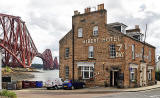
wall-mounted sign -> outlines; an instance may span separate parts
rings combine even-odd
[[[103,42],[116,42],[120,41],[120,37],[118,36],[114,36],[112,37],[108,37],[99,39],[99,38],[88,39],[84,40],[83,41],[84,44],[96,43]]]

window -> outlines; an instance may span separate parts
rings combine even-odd
[[[150,63],[151,61],[151,49],[149,49],[149,56],[148,57]]]
[[[135,68],[130,68],[130,79],[131,81],[135,81]]]
[[[93,69],[95,68],[88,66],[81,66],[81,71],[83,80],[84,79],[88,79],[93,78]]]
[[[94,54],[94,51],[93,46],[89,46],[89,52],[88,56],[89,58],[93,58]]]
[[[135,45],[132,45],[132,59],[135,59]]]
[[[93,36],[97,36],[98,34],[98,26],[94,26],[93,29]]]
[[[115,58],[116,56],[116,51],[115,46],[116,45],[113,44],[109,45],[110,50],[109,48],[110,52],[110,58]]]
[[[69,57],[69,48],[66,48],[65,51],[65,56],[66,58]]]
[[[65,69],[65,77],[68,78],[69,78],[69,66],[66,66]]]
[[[84,29],[80,28],[78,30],[78,37],[83,37],[83,30]]]
[[[142,53],[141,58],[142,56],[142,60],[144,56],[143,57],[144,53],[144,49],[143,46],[141,50]]]
[[[150,68],[148,71],[148,80],[152,80],[152,70]]]

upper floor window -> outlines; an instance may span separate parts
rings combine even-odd
[[[88,56],[89,58],[93,58],[94,54],[94,51],[93,46],[89,46],[89,52]]]
[[[150,63],[151,61],[151,49],[149,49],[149,56],[148,57]]]
[[[65,51],[65,56],[66,58],[69,57],[69,48],[66,48]]]
[[[65,78],[67,78],[68,80],[69,76],[69,66],[66,66],[65,69]]]
[[[98,34],[98,26],[94,26],[93,29],[93,36],[97,36]]]
[[[132,59],[135,59],[135,45],[132,45]]]
[[[116,56],[116,51],[115,46],[116,45],[113,44],[109,45],[109,49],[110,53],[108,54],[110,54],[110,58],[115,58]]]
[[[83,30],[84,29],[80,28],[78,30],[78,37],[83,37]]]

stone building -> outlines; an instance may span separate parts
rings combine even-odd
[[[134,29],[126,30],[127,26],[125,24],[116,22],[116,23],[107,24],[107,12],[104,8],[104,4],[99,4],[97,10],[92,12],[90,8],[85,8],[85,13],[81,14],[81,13],[75,10],[74,15],[72,18],[72,29],[59,41],[60,69],[60,77],[64,79],[71,79],[84,81],[88,86],[104,86],[129,87],[137,87],[151,85],[155,84],[155,47],[147,43],[142,42],[143,36],[138,25],[136,25]]]

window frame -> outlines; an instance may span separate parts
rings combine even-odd
[[[88,58],[94,58],[94,47],[93,46],[89,46],[88,49]]]
[[[152,60],[152,56],[151,49],[149,49],[149,52],[148,59],[150,63]]]
[[[83,28],[78,28],[78,38],[82,38],[83,36]]]
[[[116,45],[114,44],[110,44],[109,47],[109,57],[112,58],[116,58]]]
[[[89,79],[94,77],[94,67],[92,66],[81,66],[82,79]],[[88,78],[85,77],[85,73],[88,72]],[[87,67],[88,67],[88,69],[84,69]],[[92,73],[93,76],[91,76]]]
[[[69,77],[69,66],[65,66],[65,78],[68,79]]]
[[[132,48],[132,59],[135,60],[135,45],[133,43]]]
[[[136,68],[130,68],[130,81],[134,82],[136,80],[135,73]],[[132,77],[132,75],[133,75],[133,76]]]
[[[65,58],[69,58],[69,49],[70,48],[65,48]],[[68,51],[66,50],[68,49]]]
[[[99,32],[98,27],[99,26],[94,26],[93,29],[93,36],[98,36],[98,32],[99,34],[98,30]]]
[[[152,69],[148,69],[148,80],[151,81],[152,79]]]

